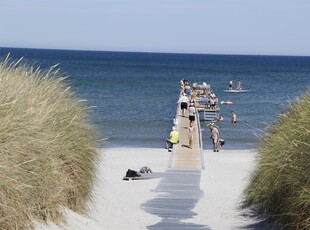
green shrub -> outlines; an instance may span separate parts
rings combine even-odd
[[[47,72],[23,64],[11,62],[6,59],[0,62],[0,165],[0,229],[24,229],[33,227],[32,219],[60,222],[63,218],[59,210],[60,206],[64,206],[81,213],[85,210],[86,201],[90,198],[90,191],[94,182],[95,166],[98,155],[95,146],[96,136],[94,130],[87,119],[87,109],[64,82],[64,77],[59,76],[58,71],[54,66]]]
[[[280,116],[280,121],[271,127],[271,129],[264,139],[259,150],[258,166],[256,170],[253,174],[249,185],[245,192],[245,202],[246,206],[254,206],[260,211],[268,215],[271,220],[275,220],[281,223],[289,229],[310,229],[310,128],[310,91],[303,98],[292,104],[289,112]]]

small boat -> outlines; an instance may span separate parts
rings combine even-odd
[[[233,90],[224,90],[224,92],[231,93],[242,93],[249,92],[249,90],[235,90],[231,89]]]

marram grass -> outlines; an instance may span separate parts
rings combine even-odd
[[[303,230],[310,229],[310,91],[302,98],[292,104],[289,112],[282,114],[279,122],[271,127],[270,131],[265,137],[259,150],[258,166],[256,170],[253,174],[249,185],[245,192],[245,204],[248,206],[253,206],[263,213],[270,217],[270,219],[279,222],[286,229],[301,229]]]
[[[99,156],[95,147],[96,137],[94,130],[87,119],[87,108],[76,97],[72,91],[65,83],[65,78],[58,75],[56,68],[52,67],[49,71],[43,71],[23,64],[11,62],[6,59],[0,62],[0,192],[0,229],[33,229],[32,219],[58,222],[64,220],[60,210],[61,205],[77,212],[84,213],[86,201],[90,198],[90,191],[93,185],[95,176],[95,165]]]

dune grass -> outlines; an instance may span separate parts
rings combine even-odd
[[[282,114],[279,123],[272,126],[270,131],[265,137],[259,150],[258,168],[253,174],[249,185],[245,192],[245,205],[255,207],[261,212],[268,215],[271,221],[275,221],[282,224],[287,229],[310,229],[310,91],[304,97],[292,104],[289,112]]]
[[[60,76],[55,66],[46,71],[39,70],[22,63],[12,61],[7,58],[0,62],[0,175],[0,229],[33,229],[32,219],[59,222],[64,218],[59,210],[62,205],[77,212],[84,213],[86,201],[90,198],[90,191],[93,185],[95,176],[95,165],[99,156],[95,147],[96,141],[96,135],[94,130],[87,119],[87,109],[83,102],[77,99],[73,91],[66,85],[64,77]]]

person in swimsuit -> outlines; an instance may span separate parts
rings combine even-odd
[[[193,143],[195,129],[193,123],[190,123],[189,128],[188,126],[188,131],[189,145],[190,150],[192,147],[192,141]]]
[[[231,120],[232,124],[236,124],[237,122],[237,117],[235,112],[230,113],[232,114]]]

